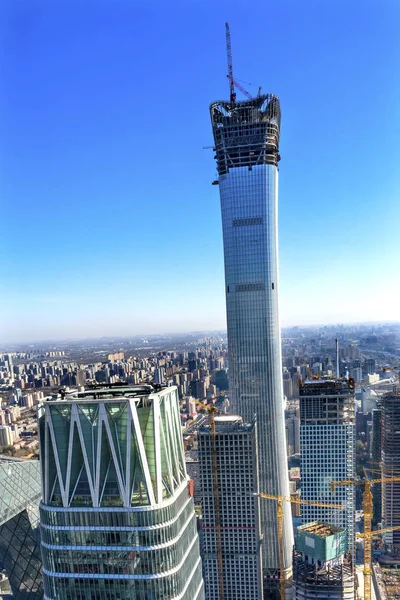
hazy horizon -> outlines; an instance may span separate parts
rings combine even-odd
[[[217,98],[228,98],[224,21],[230,22],[235,76],[255,95],[259,85],[280,97],[282,112],[279,212],[280,317],[282,326],[399,319],[400,295],[398,225],[400,221],[398,159],[400,118],[398,69],[400,4],[350,0],[292,2],[288,0],[258,7],[257,18],[239,2],[176,2],[172,6],[153,0],[143,5],[122,0],[32,2],[3,3],[0,12],[3,93],[0,102],[3,151],[0,156],[3,217],[0,338],[8,341],[124,334],[129,331],[214,330],[226,328],[222,234],[218,187],[212,185],[216,170],[213,152],[202,148],[213,144],[208,105]]]
[[[154,336],[171,336],[203,334],[207,333],[212,334],[226,334],[226,327],[224,328],[212,328],[172,330],[148,331],[139,331],[135,333],[117,333],[90,335],[58,337],[46,337],[33,339],[14,339],[4,340],[0,339],[0,348],[4,348],[8,345],[25,345],[49,343],[67,343],[89,341],[111,340],[114,338],[119,339],[144,338]],[[295,323],[288,325],[281,325],[281,330],[296,328],[300,328],[308,329],[330,327],[338,327],[342,326],[349,327],[363,327],[386,326],[400,325],[400,320],[378,320],[374,321],[361,321],[322,323]]]

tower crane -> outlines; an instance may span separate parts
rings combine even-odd
[[[233,74],[232,51],[230,30],[229,23],[225,23],[226,31],[226,46],[227,50],[228,70],[228,75],[230,90],[230,102],[233,103],[236,101],[235,87],[245,95],[248,99],[253,99],[252,95],[249,94],[234,78]],[[259,90],[259,96],[260,94],[261,87]]]
[[[196,399],[195,401],[198,405],[209,412],[210,420],[211,445],[212,461],[213,487],[214,509],[217,555],[217,562],[219,586],[219,596],[220,600],[224,600],[224,584],[223,573],[222,550],[221,524],[220,515],[219,493],[218,484],[217,452],[216,449],[216,435],[215,414],[221,414],[221,412],[212,402],[210,405],[206,405]]]
[[[284,534],[283,525],[284,519],[283,502],[288,502],[303,505],[309,505],[321,507],[326,507],[335,509],[344,510],[344,506],[339,504],[334,504],[288,497],[280,495],[272,495],[261,492],[257,492],[254,494],[264,499],[276,500],[277,504],[277,513],[278,535],[279,556],[280,574],[280,599],[285,600],[285,582],[286,582],[284,570]]]
[[[387,478],[367,479],[364,468],[365,479],[346,479],[339,481],[331,481],[331,490],[333,494],[336,487],[340,486],[359,485],[364,485],[363,503],[364,521],[364,532],[362,535],[364,538],[364,566],[363,570],[364,578],[364,596],[365,600],[371,600],[371,587],[372,565],[372,533],[373,499],[371,490],[371,486],[376,483],[385,483],[400,482],[400,476]],[[378,535],[379,531],[373,534]],[[387,530],[381,530],[382,533]]]
[[[309,366],[304,359],[301,359],[301,361],[305,367],[310,379],[314,380],[318,380],[320,379],[319,375],[315,374],[313,374]]]

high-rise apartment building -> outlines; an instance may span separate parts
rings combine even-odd
[[[280,104],[276,95],[261,95],[254,99],[241,102],[221,101],[212,103],[210,108],[217,164],[223,229],[229,362],[229,394],[233,412],[241,415],[247,423],[257,414],[260,490],[272,494],[289,495],[282,381],[281,341],[279,321],[278,235],[277,228],[279,143],[280,131]],[[276,577],[279,566],[276,507],[273,502],[263,502],[261,506],[261,524],[263,539],[263,575]],[[285,503],[284,559],[286,573],[290,572],[293,540],[290,506]]]
[[[202,571],[193,501],[189,494],[181,430],[177,389],[173,386],[156,392],[150,385],[127,388],[95,388],[46,402],[39,408],[39,419],[43,496],[40,508],[44,587],[46,600],[82,600],[88,598],[103,600],[195,600],[204,598]]]
[[[303,382],[300,386],[300,442],[301,464],[301,494],[303,499],[344,505],[345,511],[308,505],[302,506],[302,521],[305,525],[316,520],[346,529],[349,550],[354,558],[355,540],[355,486],[337,486],[333,495],[330,486],[332,481],[355,478],[355,427],[354,402],[355,386],[353,380],[314,380]]]
[[[313,522],[297,528],[295,546],[293,554],[293,600],[355,600],[355,583],[354,566],[351,559],[347,553],[347,537],[344,529],[318,522]]]
[[[1,425],[0,428],[0,447],[3,447],[8,446],[13,444],[14,439],[13,432],[10,426],[6,425]]]
[[[253,493],[258,491],[257,425],[254,421],[250,424],[243,423],[241,417],[231,415],[215,417],[216,433],[217,468],[222,555],[224,600],[262,600],[261,536],[259,515],[260,499]],[[198,431],[199,455],[199,470],[202,501],[202,554],[204,569],[206,600],[220,600],[217,553],[216,520],[214,500],[214,483],[212,465],[212,441],[209,427],[203,427]]]
[[[381,448],[382,476],[388,478],[399,476],[400,470],[400,389],[383,395],[381,398]],[[383,525],[387,528],[400,526],[400,482],[381,483],[382,497],[382,511]],[[388,549],[398,551],[400,544],[400,531],[393,531],[385,534],[385,543]]]

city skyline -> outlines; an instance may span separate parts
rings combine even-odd
[[[101,335],[100,331],[97,335],[90,335],[55,337],[22,338],[19,340],[6,339],[8,340],[0,340],[2,351],[6,352],[8,347],[12,347],[21,348],[25,346],[30,346],[34,347],[38,345],[71,343],[78,342],[98,342],[102,340],[108,341],[129,340],[135,338],[141,338],[145,339],[148,337],[190,336],[204,334],[227,335],[227,330],[226,326],[214,330],[210,328],[195,330],[185,330],[185,329],[173,331],[169,330],[153,331],[146,331],[140,330],[132,333]],[[382,327],[394,325],[400,325],[400,321],[396,320],[392,321],[388,320],[378,320],[367,322],[341,322],[306,324],[299,324],[295,323],[289,326],[281,326],[282,332],[296,328],[300,330],[318,330],[319,328],[350,327],[371,328],[371,332],[377,327]]]
[[[158,1],[139,8],[123,1],[80,5],[43,2],[41,11],[22,3],[2,7],[2,37],[4,96],[1,101],[3,144],[0,187],[5,207],[4,262],[0,292],[3,300],[0,333],[5,342],[189,330],[225,329],[222,241],[217,190],[210,185],[216,174],[205,146],[213,142],[206,107],[214,97],[228,98],[223,23],[231,22],[236,75],[254,83],[248,89],[256,94],[258,84],[279,94],[284,112],[280,182],[280,240],[281,318],[282,326],[396,319],[400,285],[394,276],[400,254],[395,233],[399,215],[396,130],[399,119],[395,78],[396,24],[400,8],[389,2],[386,10],[366,1],[361,12],[356,2],[318,4],[311,2],[260,8],[257,23],[234,3],[220,3],[209,19],[209,2],[168,13]],[[159,139],[168,141],[155,173],[151,156]],[[165,119],[156,118],[162,103]],[[346,21],[341,18],[341,6],[346,9]],[[182,92],[187,102],[176,101]],[[390,294],[386,293],[384,283],[390,283]],[[15,221],[16,207],[22,217]],[[157,19],[150,14],[157,7]]]

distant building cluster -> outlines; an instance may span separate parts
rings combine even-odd
[[[230,53],[230,30],[226,23],[231,100],[211,103],[210,112],[220,197],[224,248],[227,338],[193,338],[149,347],[147,338],[134,347],[127,341],[64,350],[52,347],[0,354],[0,485],[0,559],[15,597],[36,600],[131,600],[268,600],[279,596],[302,600],[356,600],[356,565],[361,499],[355,490],[372,462],[376,464],[376,478],[387,478],[373,488],[374,522],[390,529],[373,549],[383,568],[400,565],[400,438],[400,386],[396,386],[400,352],[400,335],[389,326],[289,328],[282,333],[279,321],[279,280],[277,231],[280,122],[279,97],[262,93],[237,102]],[[370,582],[367,565],[364,582]]]

